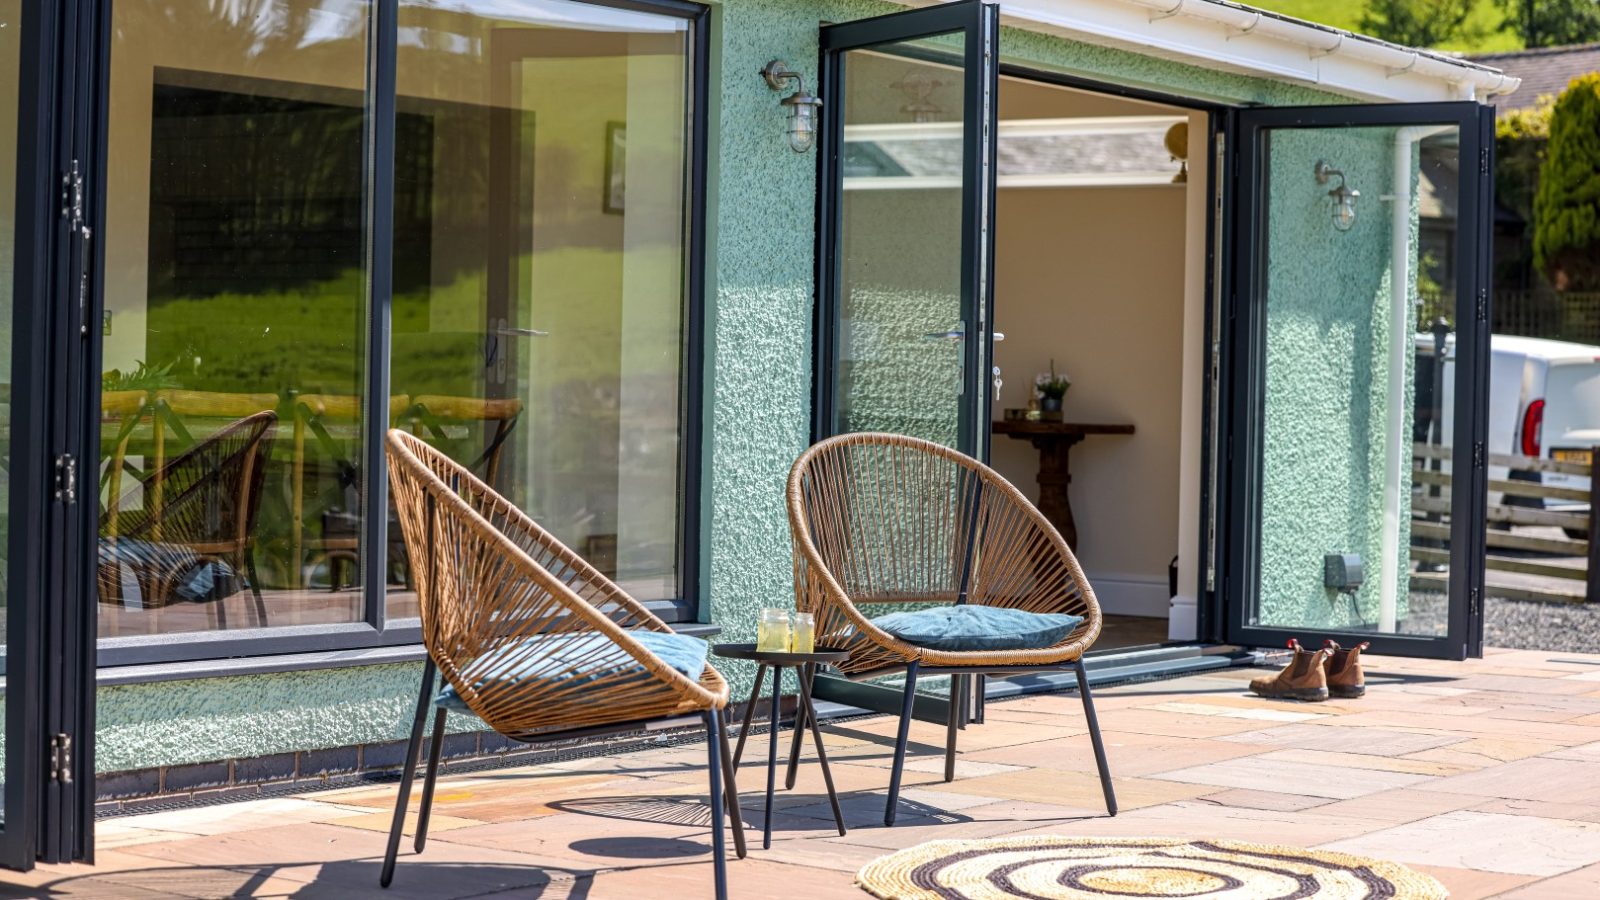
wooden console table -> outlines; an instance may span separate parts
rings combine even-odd
[[[1099,424],[1021,420],[1002,420],[992,422],[992,433],[1032,442],[1040,453],[1040,466],[1037,481],[1040,489],[1038,509],[1059,530],[1069,547],[1076,550],[1078,537],[1068,494],[1070,481],[1069,458],[1070,448],[1090,435],[1131,435],[1136,431],[1132,424]]]

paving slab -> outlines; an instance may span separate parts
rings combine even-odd
[[[1550,877],[1600,863],[1600,824],[1460,810],[1325,845],[1327,849],[1402,861],[1519,875]]]

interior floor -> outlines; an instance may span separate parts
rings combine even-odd
[[[1116,614],[1106,614],[1103,619],[1102,632],[1093,649],[1097,652],[1163,644],[1168,641],[1168,619],[1164,617],[1136,616]]]

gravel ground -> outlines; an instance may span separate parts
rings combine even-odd
[[[1541,602],[1499,599],[1491,597],[1486,604],[1485,646],[1565,652],[1600,652],[1600,604]]]
[[[1512,600],[1492,597],[1492,584],[1485,610],[1485,645],[1490,647],[1542,650],[1557,652],[1600,652],[1600,604]],[[1443,636],[1447,630],[1445,595],[1416,591],[1409,594],[1409,615],[1401,627],[1406,634]],[[1352,624],[1354,630],[1365,630]]]

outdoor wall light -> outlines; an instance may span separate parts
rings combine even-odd
[[[787,135],[790,147],[797,153],[805,153],[813,147],[816,131],[817,110],[822,106],[822,101],[805,90],[802,74],[789,68],[784,61],[776,59],[769,62],[760,72],[770,88],[779,91],[784,90],[788,82],[794,82],[796,89],[794,93],[782,99],[779,105],[788,109]]]
[[[1356,218],[1355,201],[1360,195],[1359,191],[1349,188],[1346,184],[1344,172],[1334,168],[1326,160],[1320,160],[1316,163],[1314,173],[1318,184],[1327,184],[1333,176],[1338,176],[1339,184],[1327,193],[1333,199],[1332,217],[1335,228],[1342,232],[1351,230]]]

